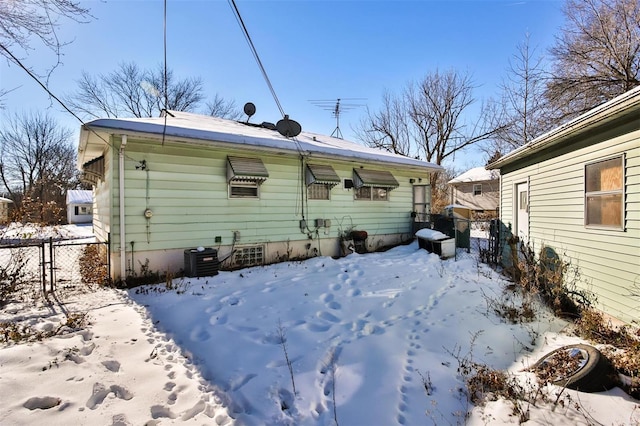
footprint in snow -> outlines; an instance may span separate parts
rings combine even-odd
[[[47,396],[45,397],[33,397],[29,399],[23,403],[23,407],[24,407],[30,410],[40,409],[44,410],[52,408],[58,406],[61,402],[61,398]]]
[[[315,314],[319,318],[327,321],[336,323],[340,321],[340,319],[328,312],[324,311],[320,311]]]
[[[108,370],[112,372],[118,372],[121,366],[119,362],[115,360],[108,360],[106,361],[102,361],[102,365]]]
[[[107,389],[103,384],[99,383],[95,383],[93,387],[93,391],[92,395],[87,402],[86,406],[92,410],[97,408],[104,400],[110,393],[114,393],[117,398],[125,400],[129,400],[133,398],[133,394],[123,387],[118,385],[112,385]]]

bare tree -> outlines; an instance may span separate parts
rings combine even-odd
[[[174,76],[173,71],[168,70],[166,74],[166,97],[165,93],[165,76],[164,69],[160,66],[152,70],[145,70],[140,68],[134,63],[121,63],[117,69],[107,74],[102,74],[96,77],[84,72],[78,82],[78,90],[65,98],[70,107],[89,117],[98,117],[102,116],[113,117],[148,117],[159,116],[161,110],[165,108],[166,100],[166,109],[182,111],[194,111],[204,99],[203,90],[203,84],[201,78],[187,78],[179,80]]]
[[[557,119],[563,121],[583,113],[604,102],[635,87],[640,85],[640,3],[636,0],[567,0],[564,9],[566,23],[550,52],[554,61],[552,72],[553,76],[546,89],[546,98],[558,113]]]
[[[451,70],[443,73],[437,71],[426,75],[421,82],[408,84],[401,98],[385,94],[382,109],[377,112],[369,111],[367,116],[361,123],[357,132],[360,139],[371,146],[382,148],[404,155],[421,158],[439,164],[456,153],[495,134],[499,129],[493,126],[494,122],[488,114],[491,111],[483,107],[477,119],[467,123],[465,115],[469,113],[470,107],[475,101],[472,95],[474,87],[470,75]]]
[[[72,141],[72,132],[68,129],[62,128],[47,114],[36,112],[10,115],[4,128],[0,129],[0,178],[5,189],[18,208],[28,200],[31,206],[36,206],[37,220],[59,222],[60,216],[44,218],[43,210],[50,204],[64,206],[64,199],[67,189],[76,187],[79,183],[75,163],[76,152]]]
[[[70,0],[22,0],[18,1],[2,0],[0,4],[0,55],[11,62],[15,62],[14,57],[20,57],[21,53],[15,52],[16,49],[26,52],[32,49],[32,44],[35,38],[48,49],[52,51],[57,58],[49,72],[60,63],[61,49],[66,43],[59,38],[57,32],[61,22],[66,19],[78,22],[87,22],[90,17],[88,9],[80,6],[79,2]]]
[[[234,120],[240,120],[243,115],[237,106],[235,101],[231,100],[227,101],[216,93],[213,100],[206,103],[206,113],[211,116]]]
[[[494,136],[484,148],[488,158],[497,154],[505,154],[510,151],[524,145],[551,128],[553,123],[549,119],[549,111],[544,99],[544,94],[546,79],[542,57],[537,55],[535,48],[531,48],[528,33],[525,40],[517,45],[517,51],[510,60],[506,76],[500,85],[501,93],[501,99],[491,105],[496,110],[493,116],[498,117],[502,124]]]
[[[383,104],[379,112],[373,112],[367,109],[367,116],[361,120],[356,131],[356,136],[370,146],[388,151],[397,154],[412,157],[419,155],[419,148],[412,143],[410,120],[408,113],[408,109],[403,96],[396,96],[386,91],[383,95]]]

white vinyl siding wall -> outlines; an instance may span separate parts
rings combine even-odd
[[[571,258],[573,264],[578,266],[581,274],[580,288],[598,293],[598,305],[604,311],[627,322],[640,320],[640,303],[638,283],[640,283],[640,131],[634,131],[506,174],[502,177],[501,206],[501,218],[505,225],[514,226],[513,209],[513,192],[516,183],[529,181],[529,206],[530,239],[538,254],[543,244],[553,248],[564,261]],[[621,154],[626,155],[625,186],[625,230],[594,229],[585,226],[585,164]],[[635,288],[636,297],[631,296]]]

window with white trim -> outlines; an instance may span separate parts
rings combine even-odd
[[[259,198],[259,187],[269,176],[268,172],[260,158],[227,156],[227,177],[229,192],[229,198]]]
[[[363,186],[355,190],[354,195],[356,200],[386,201],[388,200],[388,195],[389,191],[388,188],[379,187],[373,186]]]
[[[331,188],[337,185],[341,182],[340,178],[331,165],[315,164],[307,164],[305,175],[305,178],[307,186],[307,198],[310,200],[329,200]]]
[[[257,182],[253,181],[231,181],[229,184],[229,198],[259,198],[259,186]]]
[[[624,155],[615,157],[585,165],[585,225],[589,226],[622,229],[624,222]]]
[[[473,194],[474,196],[478,196],[482,194],[482,184],[474,184],[473,187]]]
[[[330,191],[333,185],[322,183],[312,183],[307,186],[307,191],[308,199],[313,200],[330,200]]]

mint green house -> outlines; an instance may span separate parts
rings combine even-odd
[[[349,250],[345,242],[353,230],[366,231],[365,249],[372,250],[413,240],[414,220],[429,213],[431,196],[429,173],[441,170],[438,165],[377,150],[340,139],[303,132],[295,138],[286,138],[270,126],[256,125],[182,112],[170,112],[161,118],[96,119],[81,128],[77,165],[94,187],[93,226],[98,239],[111,241],[111,276],[117,280],[140,274],[142,267],[159,272],[179,272],[184,266],[184,250],[200,247],[216,249],[221,268],[225,269],[319,256],[340,256]]]
[[[552,250],[562,259],[578,266],[580,273],[578,287],[596,294],[598,307],[607,314],[628,323],[640,324],[640,86],[622,95],[537,138],[528,144],[500,158],[487,168],[500,170],[500,220],[523,240],[531,243],[538,254],[543,247]]]

